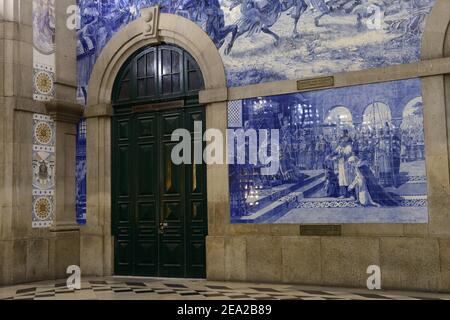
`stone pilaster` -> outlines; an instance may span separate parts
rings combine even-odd
[[[104,104],[99,106],[87,106],[84,116],[87,122],[87,225],[81,229],[81,239],[80,243],[81,255],[80,259],[82,272],[86,275],[107,276],[113,274],[113,239],[111,233],[111,126],[112,106],[108,104]]]
[[[51,248],[53,252],[55,278],[65,277],[67,267],[71,265],[80,265],[79,238],[80,231],[76,221],[76,207],[75,203],[76,199],[75,181],[76,163],[76,143],[77,125],[83,113],[83,106],[58,100],[54,100],[46,104],[47,112],[54,120],[56,124],[56,176],[55,199],[55,209],[54,226],[50,229],[52,236],[52,243]]]

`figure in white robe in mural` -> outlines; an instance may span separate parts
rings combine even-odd
[[[351,166],[348,162],[349,158],[353,155],[353,141],[349,138],[347,130],[344,130],[338,146],[335,151],[332,159],[338,161],[338,176],[340,191],[340,198],[349,198],[348,187],[352,181],[352,170]]]
[[[360,167],[367,164],[359,159],[355,156],[352,156],[348,161],[355,169],[355,177],[353,181],[350,185],[348,189],[350,191],[354,190],[355,192],[356,200],[363,206],[375,206],[379,207],[379,204],[374,202],[371,196],[367,185],[367,181],[365,177],[362,173],[359,168]]]
[[[399,202],[394,194],[385,191],[380,185],[366,162],[361,160],[355,156],[349,158],[348,162],[354,169],[355,177],[352,183],[350,184],[349,189],[355,191],[357,201],[364,206],[377,206],[375,207],[384,206],[398,206]]]

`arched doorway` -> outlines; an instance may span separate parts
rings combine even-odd
[[[171,151],[177,143],[171,141],[172,131],[181,128],[189,130],[194,138],[194,121],[205,121],[205,110],[198,102],[198,91],[204,88],[203,76],[197,63],[189,53],[174,45],[158,45],[141,49],[127,60],[121,68],[116,79],[112,95],[113,109],[112,132],[112,230],[114,237],[114,273],[120,275],[205,278],[206,269],[205,262],[206,258],[205,239],[207,232],[206,169],[205,164],[189,164],[175,165],[171,159]]]

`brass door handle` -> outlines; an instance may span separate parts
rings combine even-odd
[[[168,227],[168,223],[166,222],[161,222],[160,224],[160,228],[164,228]]]
[[[164,231],[167,226],[168,228],[168,223],[164,222],[161,222],[159,226],[159,234],[164,234]]]

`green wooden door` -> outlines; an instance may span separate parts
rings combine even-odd
[[[171,160],[171,152],[175,144],[171,139],[172,131],[182,127],[193,133],[194,121],[205,121],[204,108],[198,106],[198,92],[204,88],[203,76],[198,65],[191,55],[181,48],[171,45],[160,45],[143,48],[130,57],[120,70],[114,85],[112,99],[114,106],[112,152],[112,230],[114,237],[115,275],[128,275],[179,277],[205,277],[205,238],[207,233],[206,184],[206,171],[204,165],[174,165]]]
[[[205,238],[207,234],[206,175],[205,165],[192,165],[188,164],[176,165],[170,160],[173,147],[178,143],[170,141],[173,131],[179,128],[189,129],[193,135],[194,121],[204,121],[205,116],[203,107],[196,107],[164,111],[116,115],[113,120],[112,199],[113,227],[115,254],[115,274],[122,275],[176,277],[205,277]]]

